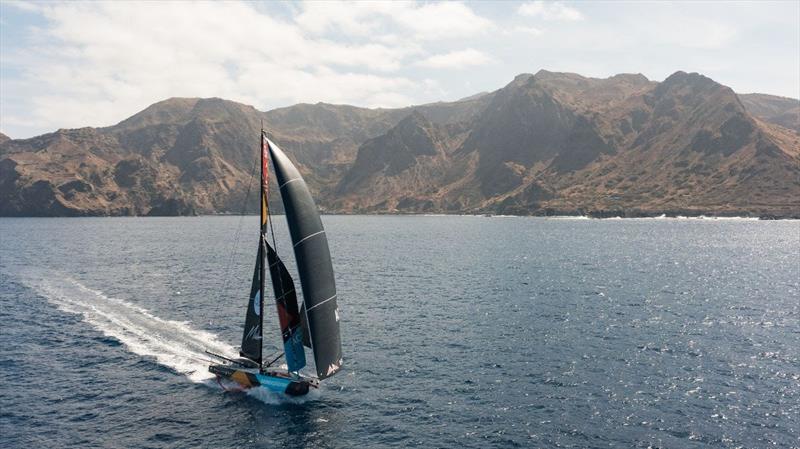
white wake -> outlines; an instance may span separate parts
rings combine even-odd
[[[107,336],[117,339],[130,351],[138,355],[154,358],[157,363],[186,376],[190,381],[217,387],[214,377],[208,370],[210,360],[206,350],[229,357],[237,357],[237,348],[219,340],[217,336],[209,332],[192,328],[188,323],[159,318],[143,308],[123,300],[107,296],[103,292],[92,289],[69,277],[56,277],[30,274],[21,278],[23,282],[61,310],[81,315],[84,321]],[[288,403],[301,403],[319,398],[319,391],[313,391],[304,397],[293,398],[259,388],[247,390],[248,395],[268,404]]]
[[[214,376],[208,372],[209,358],[205,350],[228,356],[235,356],[237,352],[234,347],[220,340],[213,334],[205,331],[194,329],[185,322],[166,320],[153,315],[147,310],[125,301],[107,296],[101,292],[87,287],[70,277],[56,280],[23,281],[63,311],[81,315],[85,321],[107,336],[117,339],[132,352],[139,355],[153,357],[158,363],[184,375],[194,382],[205,382]]]

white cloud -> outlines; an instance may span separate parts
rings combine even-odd
[[[307,31],[317,34],[335,31],[351,36],[368,37],[372,39],[379,38],[388,26],[396,26],[410,34],[408,37],[414,40],[451,39],[479,34],[493,28],[492,22],[476,14],[466,5],[456,2],[426,3],[422,4],[413,2],[347,2],[339,1],[329,2],[307,1],[301,5],[302,12],[297,18],[297,23]]]
[[[538,0],[525,3],[519,6],[518,11],[520,15],[532,17],[538,17],[550,21],[578,21],[583,20],[584,16],[580,11],[575,8],[565,5],[559,2],[547,2]]]
[[[517,33],[528,34],[534,36],[538,36],[542,34],[544,32],[540,29],[535,27],[525,26],[517,26],[512,29],[513,32]]]
[[[296,21],[304,30],[314,34],[322,34],[329,31],[341,31],[348,35],[367,36],[374,33],[376,29],[380,27],[380,17],[376,14],[375,5],[367,2],[352,3],[341,1],[322,1],[318,2],[309,1],[301,3],[301,13],[297,16]]]
[[[661,44],[672,45],[688,48],[707,49],[714,49],[726,46],[732,42],[737,35],[737,31],[734,27],[713,19],[690,17],[676,15],[672,17],[659,17],[651,21],[646,26],[641,24],[633,25],[640,29],[638,34],[648,36],[650,40]]]
[[[3,126],[27,123],[38,130],[65,127],[110,125],[155,102],[171,96],[200,97],[216,96],[241,101],[264,109],[296,103],[325,101],[375,107],[405,106],[413,101],[412,93],[430,90],[425,84],[392,74],[428,53],[418,42],[442,32],[455,34],[478,31],[489,23],[461,4],[334,4],[318,3],[304,4],[296,22],[260,12],[247,2],[159,2],[149,3],[117,2],[113,3],[77,3],[21,4],[26,11],[38,11],[49,24],[34,33],[37,45],[20,52],[3,55],[3,61],[23,73],[12,94],[3,96]],[[385,39],[356,42],[337,36],[319,35],[333,20],[357,34],[375,30],[373,19],[385,20],[391,15],[392,22],[400,24],[395,34],[386,32]],[[447,12],[454,18],[437,30],[426,16]],[[26,103],[25,113],[8,102]],[[310,11],[326,13],[315,17]]]
[[[484,53],[471,48],[469,49],[461,50],[440,54],[433,55],[425,59],[418,61],[415,65],[432,68],[464,68],[470,66],[481,65],[486,64],[492,61],[490,57]]]
[[[414,32],[415,36],[427,39],[451,39],[480,34],[493,28],[492,22],[475,14],[472,10],[463,4],[454,2],[442,2],[440,3],[428,3],[415,8],[397,11],[395,18],[397,22]]]
[[[386,107],[460,98],[501,87],[517,74],[541,69],[574,71],[589,76],[608,76],[621,72],[640,72],[652,79],[662,79],[678,69],[700,72],[739,91],[758,91],[797,97],[800,37],[797,21],[800,3],[733,3],[723,8],[707,3],[612,3],[602,4],[566,2],[492,3],[491,21],[477,13],[488,6],[452,2],[260,3],[245,1],[207,2],[104,2],[20,3],[0,0],[3,34],[0,44],[0,130],[15,137],[25,137],[63,127],[111,125],[157,101],[173,96],[229,98],[264,110],[300,102],[327,102]],[[455,83],[452,70],[482,64],[481,70],[463,71]]]

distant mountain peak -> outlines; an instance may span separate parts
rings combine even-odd
[[[605,78],[599,78],[587,77],[576,73],[568,72],[555,72],[542,69],[537,72],[533,77],[538,80],[557,81],[586,82],[625,82],[630,84],[639,85],[649,84],[650,80],[641,73],[621,73]]]
[[[722,85],[711,79],[701,74],[694,72],[687,73],[683,71],[676,71],[660,84],[666,88],[678,85],[688,85],[701,88],[711,88],[722,87]]]
[[[158,123],[174,123],[187,121],[187,117],[200,99],[198,98],[190,98],[172,97],[167,99],[154,103],[137,113],[113,126],[112,128],[125,128],[129,129],[145,127]]]
[[[640,73],[621,73],[608,78],[610,80],[618,80],[625,81],[629,82],[633,84],[643,84],[651,82],[646,76]]]
[[[535,75],[528,73],[524,73],[516,76],[507,86],[522,86],[527,84],[534,80],[535,80]]]
[[[216,97],[204,98],[193,98],[174,97],[149,105],[142,111],[110,128],[114,130],[132,130],[139,129],[157,124],[164,125],[168,124],[173,125],[184,124],[194,120],[220,121],[242,119],[246,116],[260,113],[252,106]]]
[[[560,78],[567,77],[572,77],[577,76],[583,78],[583,76],[574,73],[568,72],[561,72],[551,71],[543,69],[539,70],[532,76],[538,79]]]
[[[396,125],[395,129],[401,130],[408,129],[412,127],[421,128],[427,128],[431,126],[430,122],[418,109],[414,109]]]

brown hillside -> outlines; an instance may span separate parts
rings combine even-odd
[[[800,147],[798,143],[797,100],[758,94],[740,95],[700,74],[677,72],[659,84],[637,74],[624,74],[604,79],[587,78],[576,74],[544,72],[519,75],[504,88],[459,100],[397,109],[367,109],[344,105],[302,104],[265,112],[223,99],[174,98],[159,102],[112,127],[62,130],[28,139],[11,140],[0,135],[0,215],[167,215],[242,211],[258,150],[258,132],[262,124],[299,167],[323,210],[337,212],[422,212],[535,214],[584,213],[599,215],[706,214],[800,216]],[[250,195],[248,210],[255,211],[254,195]]]

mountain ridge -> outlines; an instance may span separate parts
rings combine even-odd
[[[110,127],[61,130],[28,139],[0,139],[0,215],[175,215],[236,212],[256,210],[255,199],[248,195],[260,123],[295,162],[324,211],[342,213],[467,213],[627,215],[753,215],[771,217],[800,217],[800,118],[796,117],[797,100],[760,94],[741,95],[703,75],[678,71],[660,83],[638,74],[621,74],[602,79],[541,70],[535,74],[520,74],[504,87],[458,100],[391,109],[372,109],[322,103],[297,105],[261,112],[251,106],[217,98],[170,98],[156,103]]]

